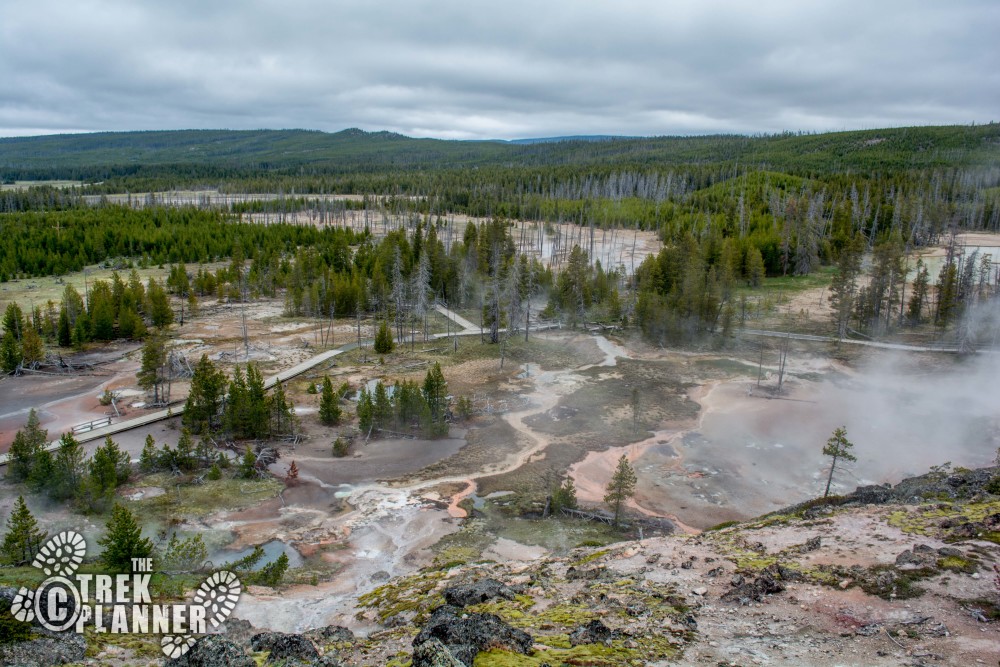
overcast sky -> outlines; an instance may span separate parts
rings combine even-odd
[[[349,127],[445,138],[509,138],[583,134],[653,135],[850,129],[923,124],[981,123],[1000,119],[1000,8],[999,0],[828,0],[638,1],[622,0],[380,1],[376,0],[28,0],[5,2],[0,17],[0,136],[86,131],[203,128],[303,128],[336,131]]]

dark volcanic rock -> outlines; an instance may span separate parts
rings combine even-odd
[[[477,654],[481,651],[497,648],[526,655],[530,653],[533,642],[532,638],[528,633],[514,628],[495,615],[478,613],[460,617],[461,609],[451,605],[444,605],[434,611],[422,630],[413,641],[413,647],[418,648],[432,639],[436,639],[462,664],[471,667]],[[420,667],[415,661],[413,667]]]
[[[251,648],[255,651],[271,651],[266,662],[271,663],[290,660],[302,662],[306,664],[315,664],[320,660],[320,656],[314,645],[306,638],[301,635],[272,632],[265,632],[251,637]]]
[[[224,635],[226,639],[241,645],[249,645],[251,638],[261,632],[260,629],[255,628],[249,621],[242,619],[229,618],[221,626],[220,633]]]
[[[432,638],[416,647],[413,654],[412,667],[464,667],[464,663],[455,658],[452,654],[438,639]]]
[[[330,625],[322,628],[309,631],[308,635],[315,638],[320,641],[328,643],[351,641],[355,638],[353,632],[346,627],[334,625]]]
[[[784,587],[772,572],[763,571],[754,581],[744,582],[721,596],[723,600],[736,602],[742,605],[747,605],[753,602],[762,602],[767,596],[784,591]]]
[[[601,643],[608,645],[621,634],[617,631],[613,631],[600,621],[595,619],[573,631],[569,636],[570,642],[572,646]]]
[[[482,603],[497,598],[512,600],[516,597],[514,591],[501,582],[493,579],[484,579],[473,583],[456,585],[446,589],[443,594],[447,604],[460,607]]]
[[[0,664],[21,667],[47,667],[51,665],[59,665],[82,662],[85,657],[86,643],[83,637],[74,633],[65,633],[58,636],[42,638],[8,645],[0,646]]]
[[[178,658],[168,660],[164,663],[165,667],[256,667],[256,663],[242,647],[224,637],[217,635],[208,635],[197,640],[193,647],[184,655]]]

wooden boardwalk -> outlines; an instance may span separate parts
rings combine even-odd
[[[111,423],[111,418],[106,418],[110,424],[77,433],[74,426],[74,436],[78,442],[84,443],[103,439],[110,436],[154,423],[183,414],[185,406],[183,401],[167,408],[115,423]],[[302,374],[356,346],[355,344],[321,353],[299,364],[270,377],[265,379],[264,386],[266,390],[272,389],[278,382],[285,382]],[[59,445],[59,440],[55,440],[46,447],[50,451],[55,451]],[[6,465],[9,458],[7,454],[0,454],[0,466]]]
[[[111,418],[107,418],[109,424],[74,434],[77,440],[82,443],[90,442],[154,423],[183,414],[185,405],[181,400],[167,408],[116,423],[111,423]],[[358,347],[356,342],[343,345],[337,348],[323,352],[275,375],[265,379],[264,384],[265,390],[270,390],[279,382],[285,382],[305,373],[343,353]],[[465,336],[480,335],[480,328],[452,311],[436,304],[435,309],[463,328],[459,332],[432,334],[431,339],[439,340],[455,336]],[[60,441],[56,440],[46,445],[49,451],[57,450]],[[9,454],[0,454],[0,468],[8,463]],[[531,330],[540,330],[553,327],[558,325],[546,325],[537,328],[533,326]],[[365,341],[369,346],[373,341]]]

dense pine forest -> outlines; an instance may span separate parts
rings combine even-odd
[[[110,282],[96,281],[84,296],[68,285],[60,303],[36,304],[32,313],[13,303],[5,319],[3,355],[7,371],[39,354],[34,334],[52,344],[80,346],[94,340],[141,337],[172,322],[169,294],[196,307],[198,299],[283,298],[287,315],[325,317],[376,314],[399,336],[423,319],[434,299],[480,311],[494,343],[529,319],[532,300],[545,299],[543,315],[574,324],[592,320],[639,326],[653,341],[684,341],[730,329],[750,294],[771,278],[808,276],[829,267],[836,334],[880,335],[901,327],[932,324],[944,331],[969,304],[993,294],[997,279],[990,255],[966,254],[953,242],[938,276],[910,258],[913,251],[963,230],[1000,231],[1000,125],[985,126],[909,128],[826,134],[623,139],[527,144],[417,140],[387,133],[247,132],[201,131],[76,135],[0,140],[0,175],[7,184],[26,179],[76,179],[78,187],[8,187],[0,193],[0,281],[64,274],[98,263],[119,269]],[[592,253],[595,235],[627,234],[629,230],[653,230],[664,243],[661,252],[630,268]],[[528,254],[511,221],[574,225],[562,260],[553,267]],[[151,193],[183,189],[233,194],[220,204],[194,199],[186,206],[166,205]],[[140,282],[132,267],[169,266],[169,280]],[[347,212],[364,212],[364,226],[346,224]],[[292,224],[295,213],[306,213],[315,224]],[[467,225],[455,226],[454,215],[472,216]]]

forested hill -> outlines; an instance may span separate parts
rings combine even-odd
[[[81,134],[0,139],[0,178],[6,181],[57,178],[95,180],[132,175],[230,176],[264,172],[291,174],[375,172],[505,166],[586,165],[700,165],[729,163],[807,175],[829,174],[836,172],[891,172],[919,168],[986,166],[1000,164],[1000,124],[880,129],[819,134],[784,134],[759,136],[721,135],[693,137],[613,138],[597,141],[587,138],[535,143],[417,139],[388,132],[366,132],[355,128],[335,133],[301,130],[260,130],[252,131],[194,130]]]

